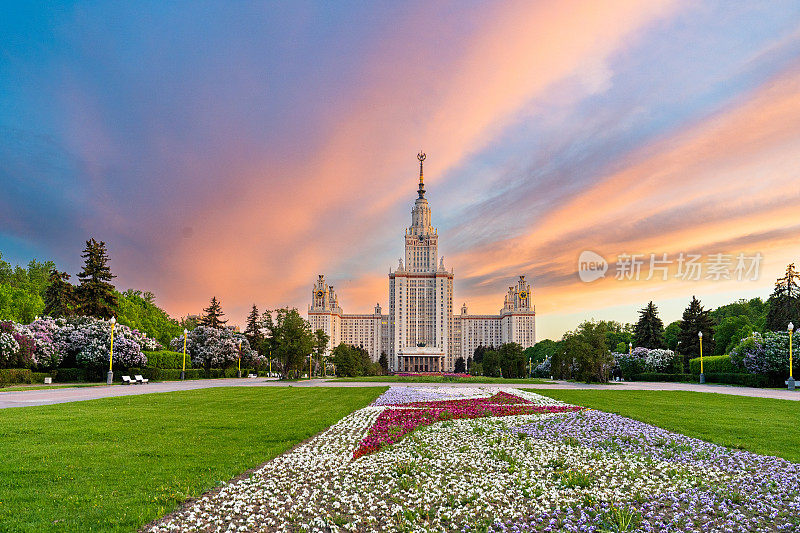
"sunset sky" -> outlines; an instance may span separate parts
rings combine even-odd
[[[506,290],[520,273],[533,282],[538,338],[556,338],[585,318],[636,321],[636,310],[654,299],[666,323],[677,319],[693,294],[712,307],[744,297],[766,296],[787,263],[800,260],[800,1],[773,1],[433,2],[150,2],[88,2],[11,7],[0,18],[0,253],[11,264],[48,259],[75,275],[85,239],[106,240],[117,287],[153,291],[159,304],[175,317],[200,311],[215,294],[233,323],[242,323],[249,307],[308,306],[312,284],[321,273],[335,286],[345,312],[368,312],[376,302],[388,308],[388,269],[397,265],[416,190],[418,150],[426,151],[425,178],[442,255],[455,272],[455,309],[465,301],[472,313],[498,313]],[[663,281],[660,273],[647,282],[650,253],[675,259],[681,254],[701,254],[706,268],[712,254],[763,256],[756,280],[679,279],[675,262]],[[593,250],[611,263],[604,279],[585,284],[578,278],[578,255]],[[615,280],[619,254],[643,254],[642,280]]]

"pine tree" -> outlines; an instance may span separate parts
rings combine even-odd
[[[263,338],[260,327],[260,316],[256,305],[254,303],[251,310],[247,318],[246,327],[244,334],[253,349],[260,351]]]
[[[456,359],[455,363],[454,372],[457,373],[466,373],[466,363],[463,357],[462,358],[461,356]]]
[[[775,288],[768,301],[769,305],[769,309],[767,314],[766,329],[772,331],[785,331],[790,321],[796,324],[800,324],[800,289],[797,282],[800,278],[800,274],[796,271],[794,263],[787,266],[785,275],[776,281]]]
[[[70,275],[65,272],[61,272],[54,268],[50,270],[49,281],[49,285],[45,291],[44,298],[45,305],[44,314],[53,318],[71,316],[75,311],[75,288],[69,281]]]
[[[704,355],[712,355],[715,347],[713,333],[715,324],[713,319],[710,314],[710,310],[704,310],[699,300],[693,296],[692,300],[683,313],[680,323],[680,330],[678,334],[678,352],[684,355],[685,368],[688,368],[688,360],[695,357],[699,357],[700,353],[700,344],[698,332],[703,331],[703,351]]]
[[[658,316],[658,312],[657,308],[651,300],[646,307],[639,311],[640,317],[634,329],[634,333],[635,343],[637,347],[643,347],[651,349],[660,348],[664,348],[665,344],[664,339],[664,328],[662,320]]]
[[[200,320],[200,325],[208,327],[220,329],[228,321],[220,319],[224,314],[221,309],[221,305],[214,295],[211,300],[209,307],[203,309],[205,314]]]
[[[386,353],[387,352],[381,352],[378,362],[383,372],[383,374],[388,374],[388,357]]]
[[[76,290],[77,309],[78,314],[108,319],[115,315],[117,304],[117,298],[115,294],[115,287],[109,282],[116,277],[112,274],[108,265],[109,259],[106,248],[106,244],[102,241],[98,242],[93,238],[85,243],[87,244],[81,257],[85,260],[83,271],[78,274],[80,283]]]

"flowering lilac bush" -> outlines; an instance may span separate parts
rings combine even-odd
[[[111,346],[111,323],[103,320],[94,320],[86,324],[75,328],[70,331],[69,338],[70,350],[76,351],[75,358],[77,363],[81,366],[95,368],[100,368],[108,365]],[[140,335],[124,325],[117,324],[114,330],[114,341],[113,360],[114,364],[124,367],[141,367],[146,365],[147,358],[142,352],[141,346],[137,341]]]
[[[789,332],[767,332],[763,335],[755,331],[750,337],[742,339],[730,353],[731,363],[735,366],[753,374],[762,374],[777,378],[788,374],[789,354]],[[794,357],[794,372],[800,371],[800,358]]]
[[[621,353],[615,352],[611,354],[623,377],[630,378],[632,375],[644,373],[677,373],[681,371],[681,358],[677,356],[672,350],[660,349],[650,349],[643,347],[637,347],[630,353]]]
[[[0,367],[9,367],[19,351],[19,345],[12,332],[8,330],[4,323],[0,322]]]
[[[227,329],[199,326],[188,333],[186,352],[190,355],[192,363],[195,367],[210,368],[222,368],[237,362],[239,355],[239,343],[241,342],[241,355],[243,364],[252,361],[264,364],[265,360],[258,357],[256,352],[250,348],[249,342],[244,336]],[[170,343],[170,348],[175,351],[183,351],[183,336],[179,336],[172,339]]]

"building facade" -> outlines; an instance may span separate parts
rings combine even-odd
[[[384,314],[377,303],[372,314],[347,315],[343,313],[334,290],[321,274],[312,288],[312,297],[307,316],[313,330],[322,329],[330,337],[329,350],[341,343],[365,348],[375,362],[383,352],[387,354],[390,372],[452,372],[459,356],[467,360],[478,346],[499,346],[504,343],[515,342],[526,348],[535,344],[535,308],[532,303],[531,285],[522,275],[506,294],[503,307],[498,315],[468,315],[466,304],[462,305],[460,314],[453,314],[453,289],[454,271],[446,268],[443,257],[438,256],[438,232],[432,225],[431,209],[425,194],[423,171],[424,153],[417,155],[420,163],[418,194],[411,212],[411,224],[405,231],[404,240],[405,252],[396,269],[389,272],[389,314]]]

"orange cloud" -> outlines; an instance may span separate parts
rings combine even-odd
[[[491,140],[508,125],[517,121],[536,98],[554,84],[568,77],[578,77],[583,95],[598,90],[608,83],[607,58],[628,46],[642,29],[675,11],[674,1],[623,1],[600,4],[593,1],[532,3],[523,1],[481,10],[475,27],[445,43],[432,31],[427,35],[408,31],[419,25],[420,13],[408,13],[363,68],[363,82],[346,101],[338,101],[323,122],[321,144],[303,161],[275,160],[275,154],[267,154],[264,160],[230,167],[231,187],[195,209],[199,213],[214,212],[211,224],[195,226],[195,238],[180,243],[168,259],[170,269],[181,271],[193,281],[197,308],[208,294],[218,294],[245,306],[245,300],[295,303],[303,308],[307,299],[305,288],[318,273],[332,272],[346,256],[367,256],[372,249],[376,226],[387,224],[387,213],[412,199],[414,152],[422,145],[431,155],[426,173],[432,181]],[[386,300],[386,285],[371,295],[353,287],[351,296],[342,294],[346,309],[368,309],[375,299]],[[358,278],[388,269],[366,261],[352,274]],[[392,219],[398,226],[393,234],[400,254],[402,229],[409,221]],[[170,305],[177,295],[167,290]],[[416,35],[417,42],[409,44],[409,34]]]

